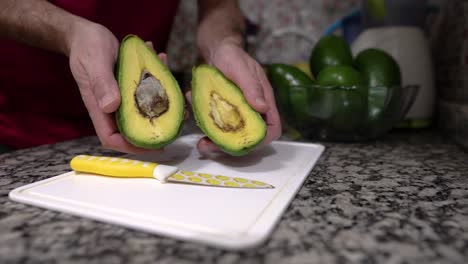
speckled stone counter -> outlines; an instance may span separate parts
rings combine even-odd
[[[101,148],[94,137],[8,153],[0,156],[0,263],[200,263],[468,263],[468,153],[437,132],[425,131],[419,133],[395,132],[377,141],[355,144],[325,143],[327,149],[282,218],[268,241],[258,248],[246,251],[228,251],[158,236],[13,202],[8,199],[8,192],[17,187],[60,174],[69,170],[67,163],[73,155],[84,153],[117,155]]]

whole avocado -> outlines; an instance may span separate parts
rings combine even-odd
[[[267,75],[270,82],[274,89],[277,103],[282,113],[289,116],[292,115],[292,107],[290,99],[290,93],[291,87],[298,87],[295,89],[306,90],[308,86],[312,85],[315,82],[308,75],[298,68],[294,66],[289,65],[280,63],[272,64],[267,66]]]
[[[329,35],[321,38],[314,47],[311,53],[309,62],[311,70],[314,76],[318,76],[319,73],[325,68],[330,66],[347,65],[351,66],[353,63],[353,58],[351,50],[348,44],[344,38],[337,36],[333,35]]]

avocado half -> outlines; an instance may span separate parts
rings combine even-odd
[[[147,46],[145,42],[136,35],[128,35],[121,41],[115,73],[121,96],[121,104],[116,113],[116,120],[120,132],[128,142],[139,147],[153,149],[163,147],[176,139],[181,129],[184,116],[184,98],[181,90],[176,80],[170,71],[153,50]]]
[[[267,128],[262,116],[249,105],[240,89],[232,82],[225,77],[219,70],[214,67],[206,65],[201,65],[193,69],[192,84],[192,107],[197,124],[208,137],[225,152],[234,156],[241,156],[246,154],[253,150],[265,138]]]

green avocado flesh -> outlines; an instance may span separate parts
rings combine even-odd
[[[151,48],[147,46],[143,40],[134,35],[128,35],[121,43],[117,62],[116,75],[121,97],[121,104],[116,113],[117,124],[120,132],[128,142],[139,147],[153,149],[163,147],[176,139],[182,126],[184,114],[184,98],[177,82],[170,71]]]
[[[234,156],[241,156],[246,154],[253,150],[264,138],[266,134],[266,125],[260,114],[251,108],[240,89],[223,75],[219,70],[211,66],[205,65],[201,65],[193,69],[192,90],[192,107],[197,124],[208,137],[225,152]]]

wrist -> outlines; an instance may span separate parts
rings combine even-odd
[[[78,17],[76,17],[76,18],[72,20],[65,33],[64,42],[62,48],[62,53],[64,53],[68,58],[70,55],[70,53],[74,44],[75,43],[80,42],[79,38],[83,38],[81,33],[83,29],[95,28],[98,25],[92,22],[82,18]]]
[[[206,62],[210,64],[214,64],[213,63],[219,50],[221,50],[226,47],[235,47],[243,49],[244,45],[244,41],[243,36],[239,33],[235,34],[232,34],[216,41],[211,41],[208,39],[204,39],[201,33],[198,42],[198,47],[201,55]]]
[[[28,45],[68,55],[69,51],[69,39],[74,27],[75,22],[83,19],[64,10],[45,0],[38,1],[18,0],[0,0],[0,37],[10,39]]]

